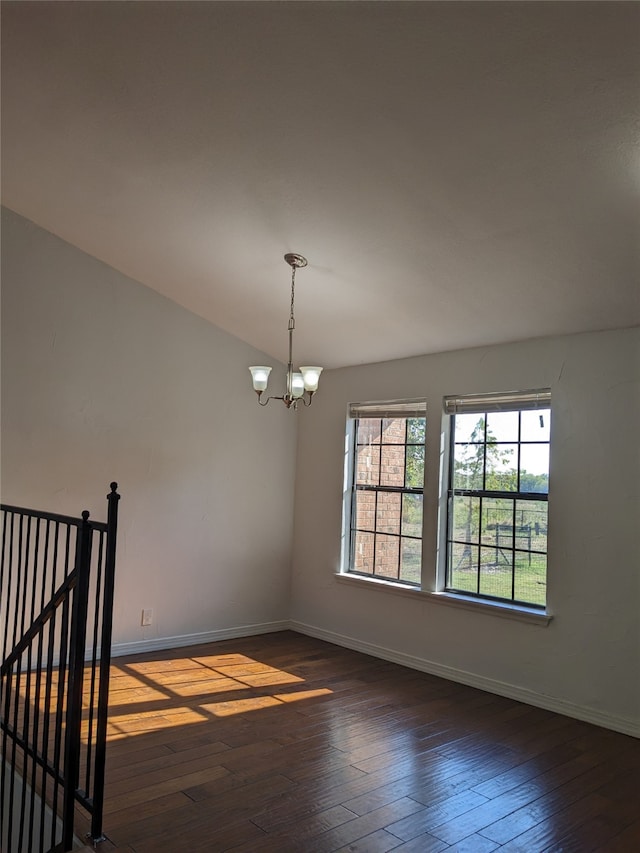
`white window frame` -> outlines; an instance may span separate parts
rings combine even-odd
[[[389,578],[352,571],[352,519],[354,486],[353,477],[355,460],[356,423],[358,418],[368,417],[384,419],[401,417],[406,418],[427,417],[426,402],[424,398],[354,403],[349,404],[347,412],[347,427],[345,433],[345,450],[344,471],[341,561],[339,575],[368,583],[379,584],[385,587],[395,587],[413,592],[420,590],[422,581],[417,584],[407,582],[394,578]],[[423,482],[423,520],[421,540],[421,579],[424,572],[424,534],[426,502]],[[426,436],[425,438],[425,483],[426,479]]]
[[[526,391],[499,392],[484,394],[475,394],[444,397],[441,439],[441,453],[438,521],[438,546],[437,550],[435,594],[442,597],[443,601],[475,609],[499,610],[539,619],[548,623],[550,616],[548,594],[544,608],[507,600],[502,600],[446,590],[448,546],[448,504],[451,470],[451,428],[454,414],[462,414],[551,409],[551,395],[548,387]],[[551,449],[552,435],[548,443]],[[547,561],[547,577],[549,567]]]

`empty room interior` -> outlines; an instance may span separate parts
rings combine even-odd
[[[102,851],[449,851],[638,850],[640,775],[640,282],[638,256],[640,4],[633,2],[18,2],[2,0],[2,328],[1,493],[5,505],[105,521],[109,483],[118,483],[118,512],[103,829]],[[0,581],[0,635],[17,634],[26,595],[7,570]],[[77,802],[77,837],[90,829]],[[9,763],[8,714],[0,741]]]

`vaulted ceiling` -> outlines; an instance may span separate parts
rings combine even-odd
[[[297,360],[332,367],[531,337],[626,326],[640,322],[640,302],[636,243],[640,165],[637,145],[640,93],[640,3],[322,2],[6,2],[2,2],[2,203],[66,240],[275,357],[285,360],[290,271],[281,257],[290,250],[306,255],[310,263],[297,277]]]

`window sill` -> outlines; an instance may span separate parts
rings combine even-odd
[[[354,574],[344,573],[336,573],[335,577],[339,583],[379,590],[417,600],[427,600],[431,603],[439,604],[475,612],[485,613],[502,618],[534,624],[541,626],[548,626],[553,617],[550,613],[518,605],[470,598],[452,593],[427,591],[392,581],[385,581]]]

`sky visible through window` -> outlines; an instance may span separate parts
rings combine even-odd
[[[487,434],[491,439],[502,444],[505,450],[515,450],[518,442],[518,415],[521,415],[520,441],[524,443],[521,447],[521,469],[533,474],[543,475],[549,473],[550,409],[538,409],[538,410],[489,413],[485,415],[476,413],[457,415],[455,419],[455,443],[471,442],[473,433],[481,418],[487,420]],[[517,463],[515,452],[504,459],[506,467],[515,467]],[[484,437],[480,436],[475,441],[482,441]]]

